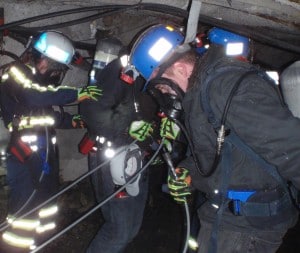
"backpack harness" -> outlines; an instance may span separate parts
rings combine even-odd
[[[227,100],[223,113],[221,121],[216,118],[210,105],[209,90],[211,82],[218,77],[229,71],[233,70],[233,66],[223,66],[214,71],[215,75],[208,75],[208,76],[202,85],[201,94],[201,105],[203,110],[207,117],[209,122],[218,133],[217,146],[217,153],[220,157],[221,174],[220,195],[214,199],[210,199],[211,203],[218,207],[216,218],[213,224],[209,250],[209,252],[217,252],[217,233],[223,211],[227,206],[234,215],[251,216],[264,217],[273,216],[281,212],[293,203],[288,185],[278,172],[276,167],[267,162],[250,148],[246,143],[242,141],[238,135],[231,129],[225,132],[225,123],[228,110],[229,110],[232,99],[244,78],[254,74],[257,74],[271,84],[270,80],[263,72],[253,68],[247,70],[246,68],[235,66],[234,68],[238,71],[243,71],[242,74],[234,85]],[[229,190],[228,187],[231,174],[231,163],[233,146],[241,151],[250,158],[277,181],[285,193],[282,198],[267,203],[253,202],[247,202],[247,200],[257,192],[254,190]]]

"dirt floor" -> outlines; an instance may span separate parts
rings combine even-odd
[[[184,244],[185,234],[184,217],[184,208],[173,201],[168,194],[162,192],[161,187],[162,181],[157,179],[162,177],[161,168],[153,168],[150,177],[150,193],[145,211],[143,224],[139,234],[131,244],[129,245],[124,253],[180,253]],[[42,253],[84,253],[87,246],[101,225],[103,221],[100,210],[98,210],[70,229],[38,251]],[[58,221],[58,231],[64,231],[73,222],[84,215],[96,204],[94,200],[92,189],[88,180],[87,179],[75,186],[72,190],[65,193],[59,198],[59,203],[61,212]],[[277,253],[296,253],[300,252],[300,223],[289,231],[286,236],[284,242]],[[7,195],[3,187],[0,190],[0,218],[4,218],[6,213],[5,206]],[[10,253],[8,252],[3,252],[0,248],[0,253]]]

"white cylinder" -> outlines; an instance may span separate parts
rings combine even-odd
[[[284,99],[289,108],[293,114],[295,116],[299,118],[300,118],[300,61],[296,61],[285,69],[282,73],[280,77],[280,84],[282,91]]]

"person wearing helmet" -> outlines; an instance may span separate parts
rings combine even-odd
[[[278,88],[262,69],[249,63],[224,54],[224,46],[212,43],[206,53],[201,57],[190,50],[182,53],[184,35],[178,35],[180,40],[174,40],[170,30],[163,25],[158,25],[150,28],[137,39],[130,54],[128,69],[133,69],[147,80],[147,90],[161,91],[160,101],[171,95],[177,96],[180,89],[184,92],[181,105],[184,112],[184,122],[190,141],[191,156],[180,162],[176,169],[177,177],[168,176],[168,183],[171,194],[177,202],[185,202],[191,193],[191,188],[205,193],[208,200],[200,206],[198,213],[201,225],[198,237],[198,252],[263,252],[276,253],[287,230],[295,224],[298,218],[298,214],[293,197],[290,193],[292,188],[300,189],[299,171],[298,167],[300,156],[300,120],[292,115],[278,94]]]
[[[215,28],[210,29],[207,37],[210,43],[210,44],[214,44],[222,46],[224,50],[223,53],[229,57],[234,57],[242,61],[248,61],[248,60],[250,56],[250,39],[246,37],[240,35],[217,27],[213,27]]]
[[[155,113],[158,107],[148,94],[142,92],[144,82],[142,78],[138,78],[134,83],[129,84],[122,79],[130,80],[129,75],[120,80],[120,74],[122,69],[121,56],[127,52],[126,47],[113,43],[112,39],[105,38],[98,40],[94,59],[103,63],[92,76],[92,80],[104,93],[99,101],[87,101],[80,104],[80,113],[87,126],[88,133],[84,137],[79,145],[80,152],[88,155],[88,165],[90,171],[95,170],[91,176],[91,180],[97,202],[101,202],[127,184],[125,188],[118,193],[101,207],[104,222],[88,246],[86,253],[122,253],[137,234],[141,226],[148,193],[148,173],[138,173],[154,151],[151,146],[154,133],[150,136],[151,126],[145,122],[155,122],[157,117]],[[131,122],[138,120],[143,129],[141,131],[140,142],[135,142],[128,133]],[[135,175],[135,179],[131,180]]]
[[[55,128],[66,128],[83,127],[80,115],[73,115],[55,110],[52,106],[62,107],[63,105],[88,99],[96,100],[101,95],[101,91],[95,87],[88,88],[84,87],[80,88],[60,86],[66,72],[71,64],[75,51],[70,39],[61,33],[54,31],[47,31],[41,33],[33,39],[30,45],[23,54],[18,61],[12,62],[2,76],[0,91],[0,105],[4,124],[11,134],[7,149],[7,182],[9,187],[8,212],[8,226],[2,237],[4,242],[5,252],[16,252],[33,249],[41,238],[55,228],[54,215],[57,211],[56,203],[49,203],[23,217],[27,213],[53,195],[58,189],[59,184],[58,167],[58,157],[55,133]]]

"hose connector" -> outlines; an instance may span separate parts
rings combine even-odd
[[[221,152],[225,138],[225,126],[223,125],[222,124],[219,130],[218,129],[217,145],[217,154],[220,155],[221,153]]]

